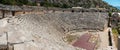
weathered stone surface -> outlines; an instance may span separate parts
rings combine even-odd
[[[82,28],[88,28],[92,30],[91,28],[94,28],[103,29],[105,24],[107,23],[107,20],[105,19],[107,15],[106,14],[105,12],[105,16],[102,16],[102,13],[89,13],[85,12],[83,13],[49,13],[41,15],[29,14],[16,16],[11,18],[9,17],[6,18],[2,21],[0,21],[1,24],[3,21],[7,21],[9,23],[2,24],[4,25],[0,24],[1,28],[0,26],[1,29],[4,28],[8,34],[9,36],[9,37],[8,41],[12,44],[13,44],[15,48],[13,49],[18,50],[76,50],[78,49],[68,44],[63,41],[63,38],[66,34],[67,33],[71,31],[78,30],[86,30]],[[83,50],[81,49],[80,49],[78,50]]]

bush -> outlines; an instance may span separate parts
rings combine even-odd
[[[112,31],[113,34],[118,35],[119,34],[117,29],[115,28],[113,28]]]
[[[36,3],[29,2],[28,0],[1,0],[0,2],[1,4],[10,5],[21,5],[19,6],[26,5],[36,5]]]
[[[66,38],[67,41],[66,42],[70,43],[77,39],[76,35],[67,35]]]
[[[69,8],[71,7],[66,4],[64,4],[60,7],[63,8]]]
[[[109,15],[110,18],[112,16],[112,12],[109,12],[108,16]]]

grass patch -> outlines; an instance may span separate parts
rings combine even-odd
[[[117,48],[118,42],[118,36],[119,34],[117,29],[115,28],[113,28],[112,31],[114,39],[114,43],[115,42]]]
[[[116,28],[113,28],[112,31],[113,34],[118,36],[119,34]]]
[[[68,35],[66,36],[66,40],[69,44],[70,43],[77,39],[78,38],[74,35]]]

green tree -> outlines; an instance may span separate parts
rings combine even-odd
[[[4,0],[0,1],[0,3],[5,4],[11,5],[15,5],[16,4],[15,0]]]
[[[112,17],[112,12],[110,12],[108,13],[109,17]]]
[[[36,3],[32,2],[27,1],[29,0],[1,0],[0,2],[1,4],[10,5],[22,5],[20,6],[25,5],[36,5]]]
[[[28,0],[16,0],[17,5],[24,5],[31,4]]]

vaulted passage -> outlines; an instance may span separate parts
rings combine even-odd
[[[7,46],[5,45],[0,45],[0,50],[7,50]]]
[[[8,46],[7,48],[7,45],[0,45],[0,50],[14,50],[14,47],[12,46]]]

